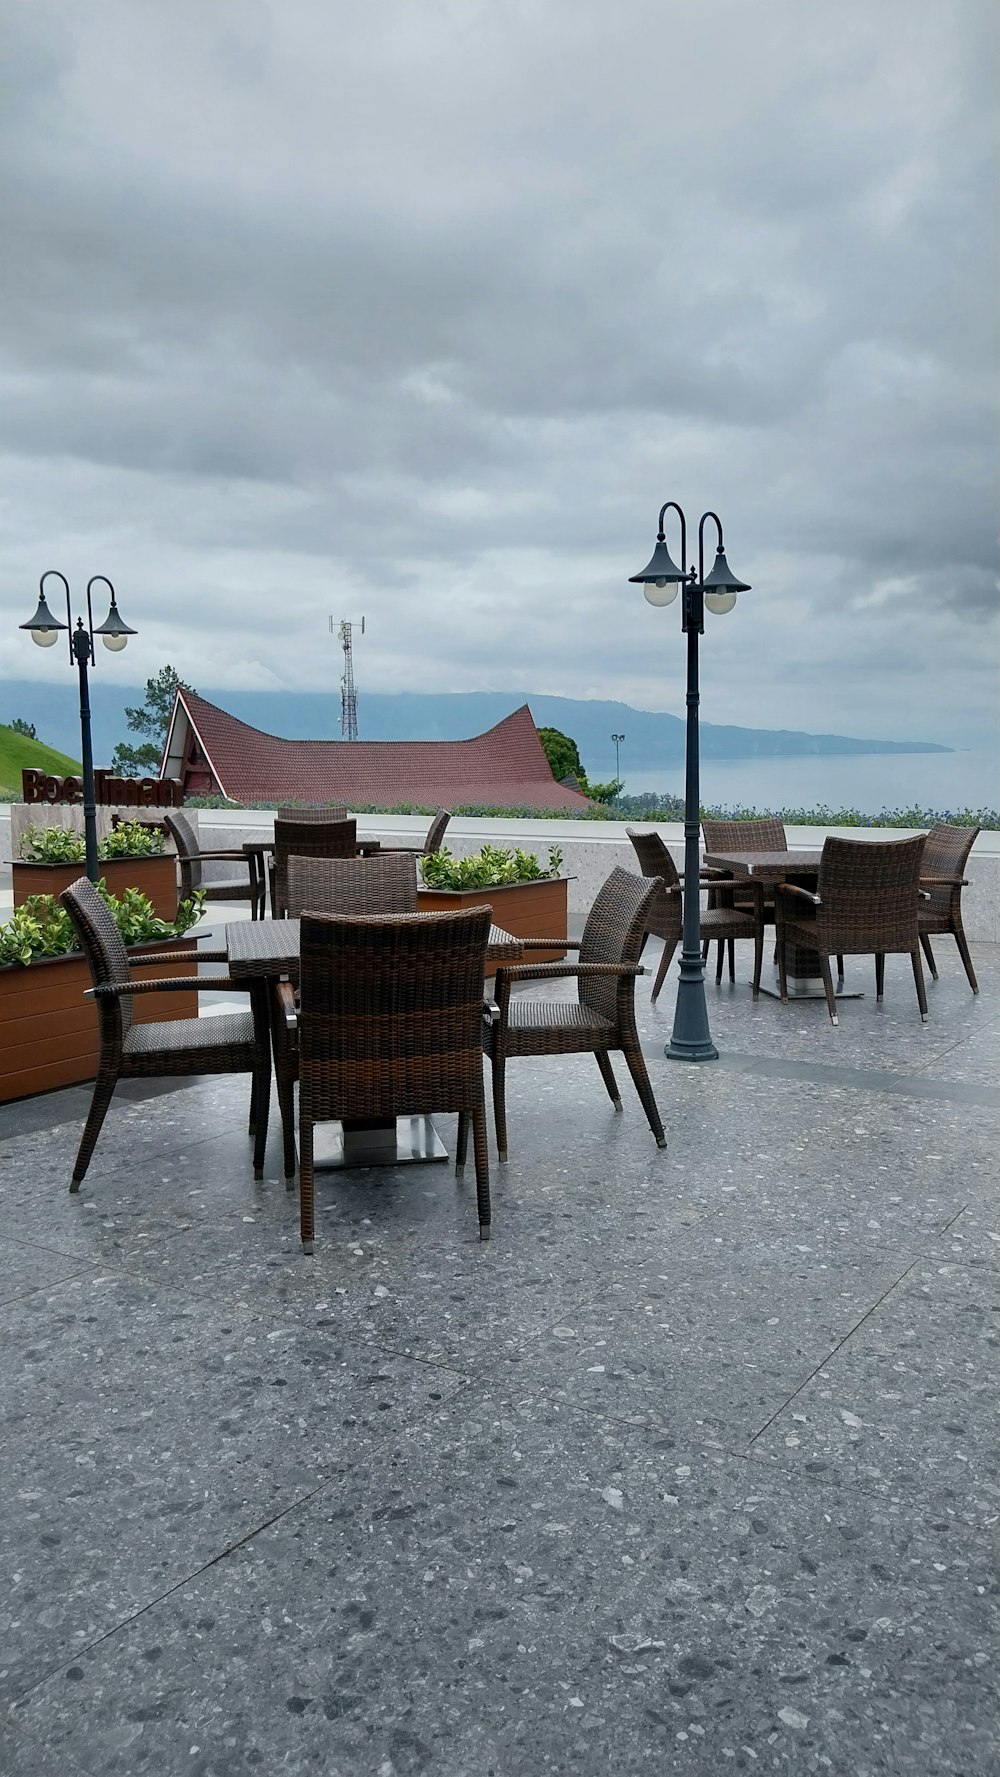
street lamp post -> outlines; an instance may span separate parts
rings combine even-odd
[[[711,1038],[705,997],[700,928],[700,863],[699,840],[700,813],[699,706],[699,637],[704,631],[704,608],[721,615],[733,609],[738,593],[750,587],[733,575],[725,558],[722,523],[712,510],[702,514],[698,529],[698,569],[686,570],[686,519],[680,506],[670,500],[660,509],[656,547],[645,570],[629,579],[643,586],[646,600],[656,607],[668,606],[682,591],[682,630],[687,636],[686,748],[685,757],[685,842],[682,947],[673,1031],[665,1053],[669,1059],[697,1061],[719,1058]],[[681,567],[672,560],[665,542],[664,519],[668,509],[674,510],[680,521]],[[718,540],[715,563],[707,578],[704,571],[704,528],[709,519],[715,524]]]
[[[626,737],[625,733],[612,733],[611,737],[612,741],[615,746],[616,758],[616,784],[617,792],[620,793],[621,787],[619,752],[620,745],[625,741]]]
[[[50,570],[43,574],[39,583],[39,602],[34,618],[18,627],[29,632],[37,645],[44,647],[54,645],[61,630],[68,634],[70,661],[77,665],[79,674],[86,875],[96,884],[99,874],[97,848],[96,811],[88,673],[88,667],[94,663],[94,636],[100,634],[106,648],[116,653],[125,647],[129,636],[138,633],[123,622],[118,612],[113,584],[103,575],[92,576],[86,589],[88,623],[85,627],[81,616],[73,629],[68,580],[60,572]],[[65,625],[53,615],[45,599],[44,582],[49,576],[59,579],[65,589],[67,620]],[[96,582],[103,582],[110,591],[110,610],[104,623],[95,629],[93,622],[91,590]]]

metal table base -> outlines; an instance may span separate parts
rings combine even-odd
[[[447,1162],[449,1155],[428,1115],[413,1115],[380,1122],[333,1122],[316,1125],[314,1139],[314,1163],[316,1171],[352,1168]]]

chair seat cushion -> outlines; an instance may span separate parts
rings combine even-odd
[[[251,896],[251,886],[249,880],[237,881],[229,879],[212,882],[203,879],[200,885],[209,900],[249,900]]]
[[[506,1049],[512,1055],[570,1053],[607,1047],[614,1040],[616,1027],[612,1021],[591,1008],[572,1000],[558,1001],[541,1000],[525,995],[510,998]]]
[[[136,1064],[144,1068],[148,1064],[194,1057],[198,1065],[184,1069],[188,1072],[233,1070],[252,1067],[255,1050],[255,1037],[252,1013],[246,1011],[189,1019],[132,1025],[125,1034],[123,1055],[128,1071]]]
[[[701,938],[710,940],[718,937],[743,937],[754,938],[756,930],[754,915],[735,907],[718,907],[701,910],[700,919]]]

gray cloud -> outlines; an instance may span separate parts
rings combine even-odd
[[[372,688],[514,686],[678,708],[684,661],[672,620],[638,607],[624,580],[646,560],[661,499],[721,511],[731,560],[755,590],[705,643],[714,720],[979,742],[993,716],[993,654],[983,642],[996,605],[993,265],[995,12],[973,0],[762,4],[457,0],[332,9],[318,0],[82,9],[38,1],[5,13],[7,104],[0,108],[6,296],[0,351],[0,433],[12,519],[0,546],[7,606],[18,611],[43,565],[111,573],[137,627],[133,676],[170,660],[202,686],[327,683],[333,669],[320,639],[329,609],[368,613],[362,673]],[[16,643],[6,670],[56,672]]]

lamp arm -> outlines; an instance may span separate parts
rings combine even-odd
[[[716,526],[718,537],[718,549],[724,549],[723,529],[720,519],[714,511],[708,510],[702,516],[699,522],[698,537],[698,576],[700,584],[704,585],[704,528],[707,520],[711,519]]]
[[[96,657],[94,645],[94,631],[92,609],[91,590],[94,584],[101,582],[108,586],[111,596],[112,603],[114,603],[115,595],[113,585],[107,577],[99,574],[91,577],[87,584],[86,590],[89,628],[91,661],[96,664]]]
[[[673,509],[677,514],[680,522],[681,538],[680,563],[681,570],[685,569],[687,551],[686,546],[686,520],[682,508],[675,501],[666,501],[660,509],[658,524],[658,541],[665,541],[664,522],[665,515],[668,509]]]
[[[52,577],[58,578],[62,583],[65,592],[67,616],[67,629],[70,663],[75,664],[75,658],[72,643],[72,620],[70,604],[70,590],[67,578],[58,570],[47,570],[42,575],[39,582],[39,595],[44,598],[44,583],[47,578]]]

